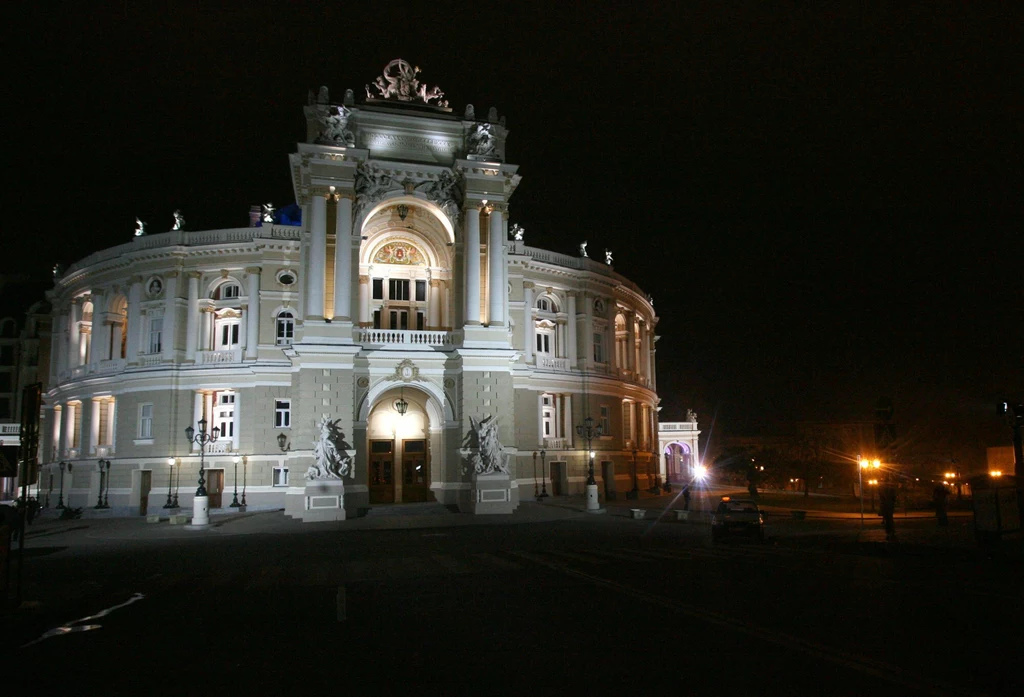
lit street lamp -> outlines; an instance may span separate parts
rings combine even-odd
[[[859,462],[858,477],[859,475],[859,488],[861,508],[861,528],[864,524],[864,508],[863,485],[863,471],[869,467],[876,469],[880,468],[880,460],[876,459],[870,462],[866,458],[862,458]],[[874,511],[874,496],[872,492],[872,511]],[[872,481],[877,482],[877,480],[869,480],[869,485]]]
[[[200,462],[198,486],[194,499],[193,525],[205,525],[209,523],[209,505],[204,476],[205,471],[204,466],[205,447],[210,443],[215,442],[220,434],[219,428],[215,427],[207,433],[207,422],[205,418],[198,422],[199,430],[198,434],[191,425],[185,429],[186,436],[190,443],[198,445],[200,450]]]
[[[589,456],[588,475],[586,483],[586,511],[591,512],[596,512],[601,510],[598,498],[598,490],[594,472],[594,462],[595,454],[592,448],[592,440],[603,436],[603,427],[599,424],[595,425],[593,417],[587,416],[582,424],[576,427],[577,433],[580,437],[586,440]]]
[[[543,448],[540,452],[541,462],[541,473],[542,489],[539,498],[543,499],[548,497],[548,493],[546,491],[546,483],[547,479],[545,462],[546,452]]]

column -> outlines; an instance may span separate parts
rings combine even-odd
[[[188,272],[188,309],[186,335],[186,360],[191,361],[195,360],[198,341],[200,316],[199,307],[199,284],[200,272]]]
[[[615,321],[618,311],[618,307],[614,298],[610,298],[608,305],[608,320],[609,332],[608,343],[609,355],[608,353],[609,372],[618,375],[618,370],[622,368],[618,364],[617,331]]]
[[[584,349],[583,356],[580,366],[581,370],[587,370],[593,363],[593,337],[594,333],[593,318],[593,298],[590,293],[582,292],[584,331]]]
[[[440,291],[441,301],[441,326],[445,328],[451,328],[453,323],[451,317],[451,280],[445,279],[440,282],[442,283]]]
[[[241,315],[240,320],[240,341],[239,348],[241,355],[247,357],[248,353],[247,349],[248,343],[248,319],[249,315],[247,302],[240,305],[240,311]]]
[[[570,449],[574,448],[574,437],[575,431],[573,423],[572,404],[572,394],[564,394],[564,430],[566,441],[566,447]]]
[[[641,337],[641,348],[640,346],[642,372],[649,385],[650,381],[650,331],[649,326],[645,320],[643,325]]]
[[[656,343],[658,339],[657,335],[654,335],[652,330],[652,338],[650,352],[650,387],[653,391],[657,392],[656,373]]]
[[[248,311],[245,321],[246,337],[245,358],[249,360],[256,360],[258,351],[260,316],[260,267],[247,267],[245,270],[247,274]]]
[[[121,351],[124,327],[123,322],[112,322],[110,325],[111,341],[110,339],[111,353],[111,359],[117,359],[122,358]]]
[[[61,459],[64,450],[61,446],[62,422],[62,415],[63,409],[61,405],[55,405],[53,411],[53,420],[52,431],[53,447],[51,460],[57,460]]]
[[[632,372],[635,380],[636,374],[635,356],[636,354],[635,340],[636,336],[635,319],[635,314],[631,311],[627,311],[625,315],[627,336],[626,339],[625,364],[624,368]]]
[[[429,290],[428,329],[437,330],[441,328],[441,287],[442,283],[440,279],[432,278],[429,281]]]
[[[507,293],[503,283],[505,264],[504,232],[503,223],[503,211],[496,206],[491,211],[489,217],[488,260],[488,293],[489,303],[488,326],[499,326],[505,324],[504,307],[507,297]]]
[[[199,331],[200,335],[198,351],[206,351],[211,350],[211,336],[213,321],[213,311],[208,307],[204,307],[199,310],[200,319],[199,320]]]
[[[80,298],[76,298],[72,300],[69,311],[69,322],[68,359],[67,369],[73,369],[80,364],[80,324],[82,303]]]
[[[142,280],[140,276],[133,276],[130,280],[130,286],[128,295],[127,314],[126,319],[127,323],[126,358],[127,363],[131,364],[138,362],[138,355],[142,332],[141,331],[142,320],[141,309],[141,288]]]
[[[309,270],[306,317],[314,319],[322,319],[324,315],[324,299],[326,260],[326,200],[323,194],[314,194],[312,198],[312,211],[310,223],[311,241],[308,251],[309,257]]]
[[[57,316],[54,324],[51,342],[53,348],[50,357],[50,364],[51,384],[56,384],[56,377],[67,368],[68,362],[67,355],[68,342],[67,333],[69,321],[69,315],[65,313]]]
[[[106,297],[102,291],[98,290],[92,290],[93,313],[91,347],[89,362],[97,363],[110,357],[109,347],[110,343],[109,326],[106,321]]]
[[[338,197],[336,212],[336,241],[334,287],[334,312],[336,320],[351,321],[352,232],[353,223],[352,210],[352,199],[349,195],[343,194]]]
[[[570,369],[577,366],[579,351],[577,335],[576,296],[574,291],[567,291],[568,305],[568,317],[567,328],[568,336],[567,338],[569,350],[567,356],[569,360],[568,364]]]
[[[555,319],[556,328],[555,326],[556,346],[555,356],[561,358],[565,358],[568,364],[570,360],[569,354],[570,348],[567,339],[567,326],[568,322],[565,318],[559,317]]]
[[[204,394],[197,390],[194,394],[194,400],[192,420],[187,425],[192,427],[198,429],[198,423],[203,417],[204,411]],[[208,429],[212,427],[208,425]]]
[[[465,309],[464,316],[466,325],[480,325],[480,211],[476,206],[470,206],[466,208],[464,254],[465,275],[464,298]]]
[[[64,422],[64,447],[66,452],[75,447],[74,438],[76,415],[76,404],[68,402],[66,406],[66,412]]]
[[[105,404],[107,415],[104,442],[113,448],[115,444],[115,430],[116,402],[114,399],[109,399]]]
[[[90,437],[88,454],[95,454],[97,451],[97,447],[100,443],[99,437],[100,431],[100,417],[102,404],[100,399],[94,398],[91,400],[90,421]]]
[[[173,271],[165,274],[165,296],[166,300],[164,316],[162,341],[163,345],[162,358],[167,361],[173,361],[175,356],[177,313],[177,297],[178,273]]]
[[[369,308],[370,306],[370,278],[366,275],[359,275],[359,325],[362,327],[367,327],[371,325]]]
[[[535,341],[535,326],[533,318],[534,306],[534,291],[535,283],[531,281],[524,281],[524,354],[526,363],[529,364],[533,363],[533,348]]]

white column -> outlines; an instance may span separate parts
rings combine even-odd
[[[248,313],[245,320],[246,336],[245,359],[255,360],[257,356],[259,337],[260,313],[260,267],[249,267],[245,269],[247,275]]]
[[[95,454],[97,451],[97,447],[99,444],[100,420],[101,408],[102,404],[100,400],[95,398],[91,400],[90,421],[90,440],[88,454]]]
[[[203,351],[211,350],[211,338],[213,319],[213,312],[208,308],[201,308],[199,312],[200,316],[199,323],[199,329],[200,337],[198,350]]]
[[[559,431],[563,431],[563,421],[561,399],[561,395],[557,394],[553,394],[553,402],[554,416],[552,420],[552,432],[551,436],[554,438],[559,438]]]
[[[505,260],[503,217],[503,212],[496,207],[491,210],[489,218],[488,257],[488,293],[489,303],[488,322],[489,326],[496,326],[505,324],[504,309],[507,293],[503,284]]]
[[[608,306],[608,320],[609,332],[607,349],[609,349],[608,360],[611,373],[616,374],[618,370],[622,368],[618,363],[618,350],[617,331],[615,321],[618,312],[618,308],[614,298],[610,298]]]
[[[564,414],[565,424],[564,429],[567,448],[574,448],[574,431],[572,409],[572,394],[564,394]]]
[[[130,279],[131,284],[129,289],[126,322],[127,320],[126,360],[129,364],[137,362],[142,333],[141,295],[142,281],[141,277],[135,276]]]
[[[186,360],[195,361],[198,342],[200,315],[199,310],[199,272],[188,272],[188,297],[186,337]]]
[[[202,392],[196,391],[194,394],[194,400],[192,421],[186,425],[198,428],[198,423],[203,417],[204,399],[206,398]]]
[[[625,314],[627,335],[626,340],[626,350],[624,358],[625,365],[625,369],[632,371],[635,377],[636,372],[635,357],[636,352],[635,341],[635,314],[630,311]]]
[[[336,211],[336,242],[334,280],[334,318],[351,322],[352,248],[352,228],[353,224],[352,209],[352,200],[348,195],[343,195],[338,199]]]
[[[474,206],[469,206],[466,210],[464,250],[465,281],[464,292],[464,301],[465,305],[464,320],[465,325],[480,325],[480,210]]]
[[[321,194],[315,194],[312,199],[312,213],[310,222],[311,242],[309,249],[309,270],[306,317],[316,319],[322,319],[324,315],[324,301],[326,258],[326,198]]]
[[[568,324],[567,328],[568,336],[568,355],[570,369],[577,366],[579,351],[577,332],[576,299],[576,293],[572,291],[567,291],[568,305]]]
[[[537,394],[537,415],[538,423],[537,421],[538,433],[538,444],[542,446],[544,445],[543,415],[543,393]]]
[[[523,328],[524,336],[524,352],[525,362],[529,364],[533,363],[533,348],[535,340],[533,313],[534,298],[533,294],[535,285],[532,281],[524,281],[524,324]]]
[[[162,356],[164,360],[173,361],[175,353],[177,326],[177,290],[178,272],[170,272],[165,275],[165,296],[166,300],[163,324],[163,347]]]
[[[441,282],[440,294],[441,300],[441,327],[452,328],[451,311],[451,281],[444,278]]]
[[[59,405],[55,405],[53,412],[53,422],[52,429],[53,447],[51,460],[58,460],[62,458],[63,449],[61,446],[61,436],[62,416],[63,408]]]
[[[92,293],[93,311],[93,317],[91,331],[91,351],[88,357],[90,363],[97,363],[110,357],[109,352],[109,326],[106,322],[106,296],[100,291],[95,289]]]
[[[593,298],[588,292],[582,293],[583,311],[584,329],[583,358],[579,365],[581,370],[587,370],[593,363],[593,336],[594,332],[593,317]]]
[[[73,369],[79,365],[81,360],[80,347],[80,324],[82,305],[81,300],[76,298],[72,301],[69,312],[69,329],[68,352],[68,369]]]
[[[74,435],[76,416],[76,405],[69,402],[66,406],[66,410],[64,426],[65,450],[66,451],[74,447]]]
[[[364,327],[371,326],[369,306],[370,308],[370,278],[366,275],[360,275],[359,280],[359,325]]]
[[[650,354],[650,387],[653,391],[657,392],[656,371],[656,348],[657,336],[652,332]]]
[[[429,288],[428,329],[436,330],[441,327],[441,288],[442,282],[438,279],[432,278],[428,281]]]
[[[104,442],[110,446],[115,446],[115,429],[116,407],[116,402],[113,398],[106,402],[107,415]]]

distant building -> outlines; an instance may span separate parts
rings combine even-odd
[[[468,106],[464,116],[453,113],[436,88],[428,91],[405,61],[392,61],[358,105],[352,92],[333,102],[324,87],[306,106],[307,140],[289,157],[296,207],[253,209],[245,228],[217,230],[148,231],[119,246],[95,252],[64,271],[52,291],[54,336],[43,428],[44,487],[63,461],[75,465],[63,492],[72,506],[90,505],[103,485],[98,462],[110,460],[109,500],[114,509],[136,513],[174,501],[190,506],[200,466],[200,448],[186,441],[183,429],[203,421],[220,436],[203,451],[211,508],[226,507],[237,483],[249,507],[281,508],[302,519],[341,518],[372,506],[434,500],[479,513],[511,511],[545,478],[551,493],[583,492],[588,444],[576,431],[588,416],[603,432],[592,443],[603,493],[629,489],[632,458],[665,474],[656,437],[655,311],[646,292],[602,261],[529,247],[521,230],[509,239],[509,201],[519,184],[518,166],[506,161],[507,128],[494,109],[482,119]],[[339,481],[325,481],[315,473],[324,418],[345,436],[330,436],[346,472]],[[570,217],[549,224],[572,226]]]

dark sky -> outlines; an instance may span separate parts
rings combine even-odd
[[[302,109],[308,89],[327,84],[336,98],[371,81],[393,57],[421,66],[421,80],[444,90],[458,114],[471,101],[479,114],[496,105],[511,130],[506,153],[525,179],[512,200],[511,220],[527,228],[527,243],[569,253],[585,238],[593,250],[613,249],[616,268],[653,294],[660,318],[658,352],[662,421],[680,418],[690,406],[717,435],[761,433],[798,420],[870,419],[876,399],[891,396],[902,432],[922,448],[976,460],[985,446],[1010,442],[993,406],[998,398],[1024,399],[1024,318],[1021,111],[1022,59],[1019,3],[730,3],[708,2],[577,3],[476,3],[445,11],[440,3],[309,3],[305,9],[251,2],[226,11],[124,2],[98,12],[81,2],[17,11],[4,22],[15,80],[8,87],[3,242],[22,268],[39,270],[130,239],[137,214],[155,230],[170,226],[172,209],[181,207],[191,229],[245,225],[250,204],[292,202],[287,156],[305,133]]]

